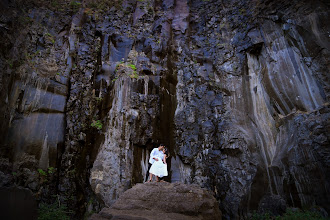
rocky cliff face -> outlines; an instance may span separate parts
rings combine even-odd
[[[285,201],[288,206],[304,207],[318,204],[329,212],[329,93],[329,4],[325,1],[268,1],[250,0],[242,1],[128,0],[108,2],[100,0],[78,2],[74,1],[53,1],[50,5],[41,0],[19,1],[1,1],[0,38],[1,93],[0,184],[2,188],[14,184],[31,190],[39,201],[49,202],[54,194],[75,210],[77,219],[88,212],[112,205],[124,191],[143,181],[148,167],[149,151],[162,142],[170,148],[168,181],[194,183],[213,191],[225,219],[243,217],[269,199]]]

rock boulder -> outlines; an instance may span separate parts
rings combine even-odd
[[[154,182],[152,183],[138,184],[121,195],[121,197],[109,208],[105,208],[99,213],[91,216],[90,220],[113,219],[129,219],[150,220],[160,218],[167,220],[179,219],[182,220],[189,219],[218,220],[222,218],[222,215],[216,200],[210,192],[196,185],[189,185],[181,183]]]

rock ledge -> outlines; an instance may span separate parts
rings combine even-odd
[[[210,192],[196,185],[189,185],[181,183],[170,183],[164,182],[158,183],[154,182],[152,183],[138,184],[121,195],[119,199],[109,208],[105,208],[99,213],[91,216],[90,220],[101,220],[106,219],[117,220],[121,219],[142,220],[151,220],[160,218],[163,220],[184,220],[188,219],[193,220],[220,220],[222,215],[216,200]]]

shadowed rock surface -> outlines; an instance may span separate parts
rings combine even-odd
[[[110,208],[105,208],[98,214],[94,214],[89,220],[108,219],[144,219],[148,220],[159,219],[159,218],[168,220],[172,219],[179,220],[191,219],[218,220],[222,219],[221,212],[215,199],[210,192],[195,185],[189,185],[181,183],[171,183],[163,182],[157,183],[152,183],[138,184],[125,192],[120,197]]]
[[[86,0],[82,1],[60,0],[2,0],[0,7],[0,188],[22,187],[32,192],[38,203],[61,203],[72,211],[71,218],[80,219],[111,205],[127,190],[138,183],[144,183],[150,151],[161,143],[169,147],[171,156],[168,160],[169,175],[166,181],[196,184],[213,192],[225,219],[247,218],[253,211],[273,209],[274,213],[282,213],[284,204],[288,207],[310,207],[316,205],[330,213],[330,112],[329,57],[330,43],[329,0],[283,0],[204,0]]]

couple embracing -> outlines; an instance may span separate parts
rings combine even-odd
[[[151,182],[153,177],[154,174],[156,177],[157,182],[161,181],[158,179],[168,175],[166,159],[168,156],[168,150],[163,144],[159,144],[161,145],[157,148],[155,148],[151,151],[150,155],[149,164],[149,180],[146,182]]]

